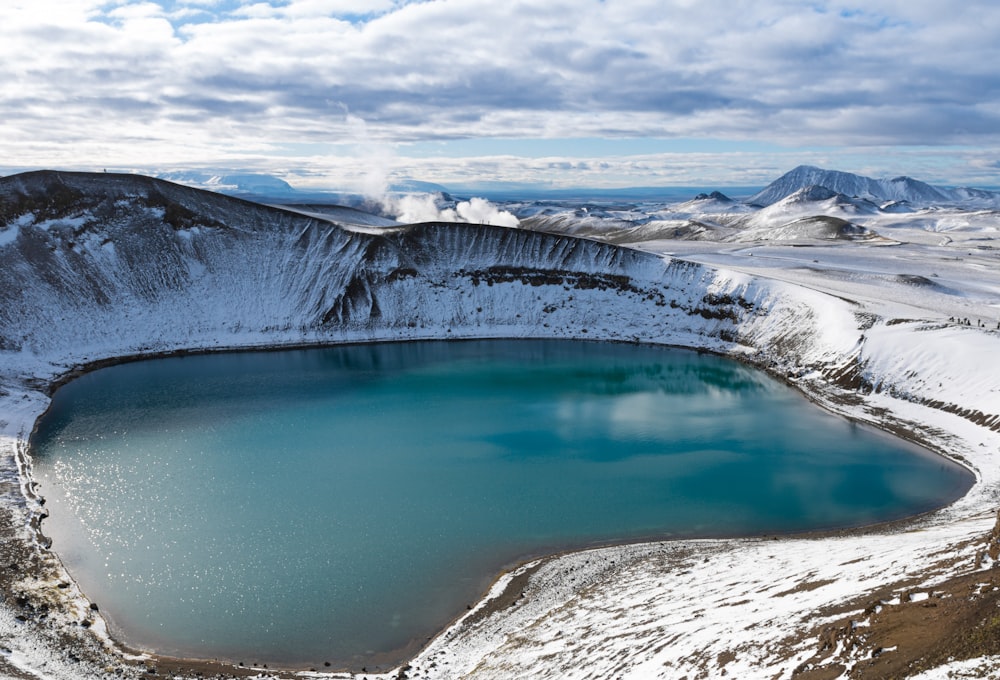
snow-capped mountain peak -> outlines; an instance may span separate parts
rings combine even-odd
[[[847,172],[823,169],[813,166],[801,165],[783,175],[748,200],[751,204],[769,206],[806,187],[821,186],[833,192],[877,202],[894,201],[905,201],[919,205],[955,201],[947,191],[909,177],[901,176],[890,179],[875,179]]]

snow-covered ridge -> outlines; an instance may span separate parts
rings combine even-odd
[[[330,222],[150,179],[119,176],[36,173],[0,181],[8,230],[18,231],[0,251],[0,343],[11,363],[49,362],[52,370],[115,356],[253,344],[294,344],[367,339],[497,335],[606,338],[707,347],[720,351],[762,354],[755,334],[772,324],[794,289],[776,291],[748,277],[583,239],[483,225],[428,223],[370,233],[341,228]],[[816,333],[815,323],[803,318],[795,332]],[[839,354],[857,343],[857,329],[848,346],[836,348]],[[804,363],[789,355],[781,363]]]
[[[27,435],[47,404],[50,383],[75,367],[117,357],[178,351],[358,341],[453,337],[562,337],[648,342],[708,349],[746,360],[796,383],[827,407],[875,423],[932,423],[918,434],[975,468],[980,481],[967,497],[929,519],[917,544],[906,543],[910,561],[990,526],[982,506],[999,488],[1000,470],[994,460],[1000,441],[1000,367],[968,356],[996,356],[1000,335],[923,318],[898,319],[844,298],[783,281],[567,236],[480,225],[434,223],[365,230],[338,227],[335,217],[308,216],[137,176],[39,172],[0,179],[0,506],[13,513],[16,537],[51,567],[54,581],[32,587],[54,594],[63,576],[50,554],[33,543],[32,530],[44,510],[33,493],[24,455]],[[417,662],[433,677],[430,659],[459,650],[470,674],[479,666],[486,677],[510,677],[534,663],[532,655],[512,656],[515,635],[529,648],[563,655],[559,671],[578,676],[621,673],[605,661],[544,640],[557,627],[587,627],[586,610],[571,608],[579,592],[565,583],[553,585],[538,604],[536,637],[512,615],[491,615],[489,636],[475,628],[441,637]],[[85,678],[80,665],[56,663],[42,653],[58,644],[45,627],[17,623],[14,610],[0,606],[0,638],[20,665],[52,678]],[[623,604],[616,592],[639,597],[608,571],[588,594],[587,607],[604,599],[610,610]],[[635,548],[627,581],[646,584],[653,599],[668,587]],[[592,636],[605,641],[589,654],[603,654],[630,639],[612,616]],[[737,604],[747,594],[734,587],[730,611],[751,629],[765,617]],[[721,623],[710,631],[722,643],[737,645],[744,634]],[[809,547],[802,563],[822,564],[828,545]],[[803,608],[823,605],[821,589],[794,601]],[[842,585],[837,596],[871,586],[871,577],[859,578],[860,585]],[[711,584],[690,577],[691,592]],[[873,572],[888,579],[893,571],[884,564]],[[658,647],[640,662],[659,658],[666,647]],[[543,574],[583,558],[567,557]],[[862,538],[853,550],[870,553]],[[724,570],[710,578],[731,582]],[[437,678],[451,672],[439,664]]]
[[[368,232],[342,228],[331,222],[152,180],[113,177],[52,174],[0,183],[0,190],[7,198],[7,242],[0,253],[3,310],[0,314],[0,347],[10,351],[72,363],[110,356],[196,347],[317,342],[388,337],[425,337],[447,332],[469,335],[515,326],[554,336],[568,329],[597,333],[612,322],[578,307],[591,304],[560,294],[553,310],[542,311],[541,290],[591,290],[590,296],[624,296],[646,305],[646,296],[664,306],[671,298],[660,278],[666,266],[659,258],[595,242],[481,225],[432,223]]]
[[[907,176],[875,179],[851,173],[804,165],[797,167],[780,177],[756,194],[748,199],[748,203],[763,206],[769,206],[807,187],[818,186],[851,197],[873,200],[880,203],[891,202],[905,202],[920,206],[957,202],[980,202],[996,206],[1000,201],[1000,193],[968,188],[952,189],[934,186]]]
[[[935,198],[935,193],[922,196],[879,191],[873,196],[866,181],[843,180],[841,176],[858,179],[853,175],[825,171],[809,167],[810,172],[791,173],[771,185],[775,193],[768,205],[733,201],[720,194],[702,194],[687,202],[607,205],[579,205],[537,202],[506,206],[519,217],[523,228],[552,233],[587,237],[611,243],[632,245],[661,240],[724,243],[768,242],[813,246],[845,241],[876,240],[884,244],[897,240],[896,233],[918,229],[928,232],[967,231],[995,232],[1000,211],[1000,193],[977,190],[942,190],[952,198]],[[808,182],[829,180],[842,191]]]

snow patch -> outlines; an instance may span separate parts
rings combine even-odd
[[[19,235],[20,229],[17,225],[9,225],[6,229],[0,230],[0,247],[7,245],[15,241]]]

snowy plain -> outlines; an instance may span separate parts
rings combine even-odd
[[[114,663],[123,656],[34,530],[45,510],[32,487],[27,436],[48,403],[48,387],[70,370],[117,357],[195,350],[445,337],[563,337],[665,344],[713,351],[746,361],[788,381],[826,409],[911,437],[971,468],[978,480],[970,493],[949,507],[902,524],[844,535],[665,542],[596,549],[540,560],[503,575],[477,606],[427,645],[404,669],[408,678],[791,677],[816,655],[816,630],[841,616],[842,604],[867,599],[890,605],[933,597],[935,583],[959,571],[987,571],[996,566],[977,542],[993,528],[1000,499],[1000,364],[990,360],[1000,349],[1000,220],[995,212],[952,207],[855,214],[851,220],[871,233],[816,231],[814,222],[776,231],[780,240],[733,240],[749,212],[742,207],[704,213],[662,205],[616,207],[604,217],[580,216],[589,233],[628,247],[566,237],[573,216],[550,210],[550,231],[468,225],[432,224],[378,231],[379,220],[342,224],[317,212],[295,214],[126,178],[60,176],[22,179],[6,196],[34,195],[60,186],[71,195],[58,210],[29,201],[0,228],[0,353],[0,499],[18,534],[12,538],[47,566],[45,578],[14,578],[18,591],[53,599],[53,613],[39,620],[0,606],[0,669],[16,677],[56,678],[108,677],[111,667],[140,678],[138,667]],[[946,672],[1000,673],[999,660],[985,657],[974,664],[959,662],[920,677],[946,677]],[[97,665],[67,658],[64,636],[106,651]],[[656,231],[633,231],[652,222],[695,238],[654,238]],[[847,673],[863,652],[845,647],[833,651]],[[398,677],[402,668],[373,668],[367,677]],[[774,226],[817,214],[810,204]],[[860,605],[853,618],[863,628],[870,614]]]

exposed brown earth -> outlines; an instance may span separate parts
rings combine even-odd
[[[930,588],[914,588],[914,580],[886,585],[881,592],[844,604],[840,609],[851,612],[833,623],[808,632],[804,638],[816,638],[816,655],[794,671],[794,677],[804,680],[822,680],[840,677],[846,670],[848,677],[863,680],[879,680],[889,678],[904,678],[949,662],[1000,654],[1000,570],[995,561],[1000,554],[1000,514],[996,526],[984,539],[974,562],[955,560],[953,567],[956,575]],[[983,557],[988,555],[994,566],[987,570],[980,569]]]

